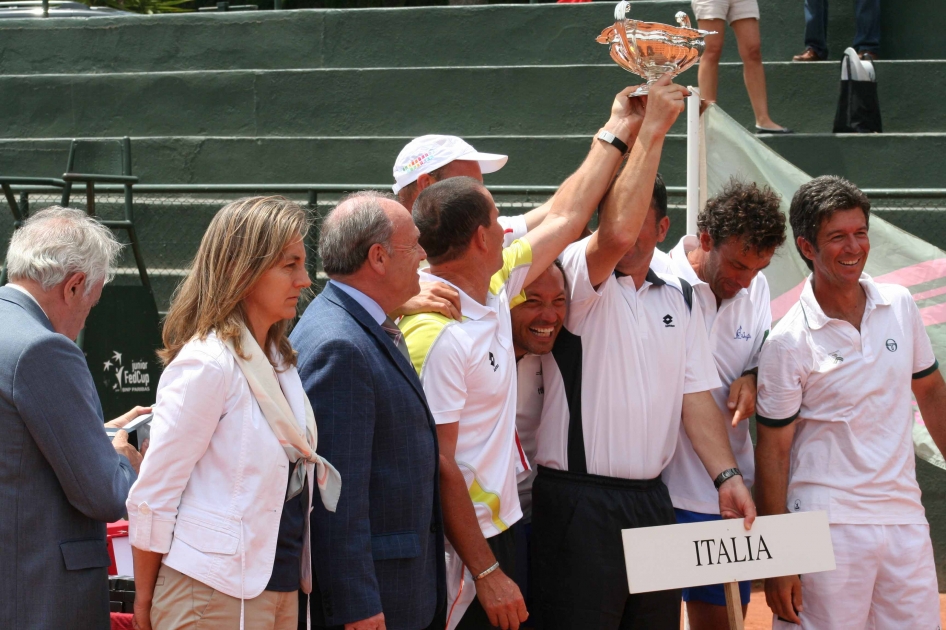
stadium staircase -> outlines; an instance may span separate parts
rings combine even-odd
[[[579,164],[591,136],[605,119],[612,94],[638,79],[618,69],[594,38],[612,20],[613,2],[572,5],[512,5],[140,16],[89,19],[5,20],[0,25],[0,173],[59,175],[71,137],[132,136],[135,174],[145,183],[216,183],[265,182],[388,183],[394,156],[410,136],[433,132],[460,134],[483,150],[509,153],[509,165],[488,180],[495,184],[557,184]],[[838,61],[798,64],[789,60],[804,47],[801,1],[761,0],[763,48],[772,117],[799,133],[764,140],[778,152],[812,175],[836,172],[865,187],[943,187],[942,156],[946,150],[946,49],[935,41],[932,25],[946,23],[946,4],[940,0],[902,0],[884,3],[882,61],[876,63],[885,134],[836,136],[830,133],[838,94]],[[750,129],[753,121],[734,40],[729,31],[721,74],[719,105]],[[833,1],[828,41],[835,61],[853,37],[853,2]],[[684,184],[683,117],[669,140],[661,169],[670,185]],[[671,23],[676,10],[691,11],[687,1],[634,1],[632,17]],[[692,68],[679,81],[694,84],[698,77]]]

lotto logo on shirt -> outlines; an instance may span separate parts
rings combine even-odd
[[[751,340],[751,336],[748,332],[744,331],[743,327],[739,326],[735,334],[734,339],[739,340],[747,340],[745,341]]]

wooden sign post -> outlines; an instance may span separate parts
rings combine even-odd
[[[835,562],[826,512],[802,512],[790,514],[757,518],[751,530],[745,530],[741,519],[622,530],[629,589],[631,594],[723,583],[725,587],[730,629],[743,630],[742,606],[738,588],[739,581],[834,570]]]
[[[744,621],[743,617],[741,599],[738,582],[729,582],[724,585],[730,630],[744,630]]]

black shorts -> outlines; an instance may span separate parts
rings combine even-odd
[[[533,487],[532,542],[532,591],[535,627],[541,630],[679,630],[682,593],[678,590],[629,595],[621,529],[675,524],[675,516],[667,488],[659,478],[651,480],[629,480],[549,469],[540,466]]]

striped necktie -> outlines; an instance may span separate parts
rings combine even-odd
[[[386,332],[391,339],[393,343],[398,349],[408,362],[411,362],[411,358],[405,341],[402,333],[393,320],[392,321],[388,316],[381,325],[382,329]]]

